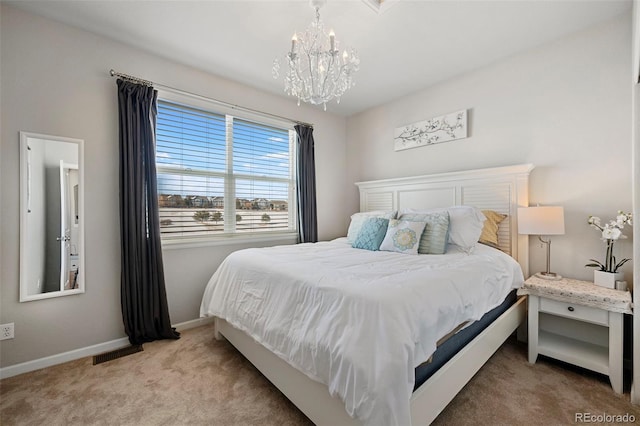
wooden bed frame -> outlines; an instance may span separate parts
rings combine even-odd
[[[528,176],[533,167],[529,164],[513,166],[356,183],[360,192],[360,211],[397,210],[404,208],[420,209],[464,204],[497,211],[509,215],[499,226],[499,247],[520,262],[526,278],[528,274],[528,237],[517,233],[517,207],[528,206]],[[520,298],[506,311],[416,390],[411,397],[411,418],[413,426],[430,424],[484,364],[524,320],[526,311],[525,298]],[[330,396],[326,385],[311,379],[265,348],[248,335],[216,317],[215,326],[216,339],[225,338],[234,346],[266,377],[313,422],[318,425],[358,425],[362,423],[347,414],[343,402],[338,398]]]

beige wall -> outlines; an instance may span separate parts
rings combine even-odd
[[[523,53],[349,118],[347,128],[349,171],[350,181],[367,180],[524,163],[536,164],[530,180],[530,202],[545,205],[562,205],[565,209],[566,235],[553,237],[551,269],[570,278],[593,279],[592,269],[583,268],[589,258],[603,258],[606,250],[597,233],[585,224],[589,214],[611,219],[618,209],[631,211],[631,92],[629,86],[631,63],[631,17],[630,13],[601,25]],[[397,152],[393,150],[393,128],[465,108],[469,109],[470,136],[466,139]],[[545,270],[545,249],[532,238],[530,254],[531,272]],[[632,257],[630,239],[618,244],[616,256]],[[357,192],[352,188],[351,211],[357,211]],[[627,281],[632,279],[631,262],[624,268]]]
[[[15,339],[0,342],[0,367],[8,366],[124,337],[120,305],[120,262],[118,204],[118,132],[116,82],[107,74],[111,68],[217,99],[311,123],[315,125],[318,198],[319,210],[319,236],[324,240],[344,234],[347,217],[345,184],[346,180],[345,119],[307,106],[298,107],[295,101],[267,94],[120,44],[104,38],[17,10],[4,4],[0,6],[1,74],[1,221],[0,323],[15,322]],[[18,303],[19,274],[18,263],[19,220],[18,213],[19,142],[18,134],[20,130],[85,139],[86,237],[86,294],[24,303]],[[195,319],[199,316],[200,299],[208,278],[227,253],[247,245],[235,245],[165,250],[165,268],[169,303],[172,322],[177,323]]]

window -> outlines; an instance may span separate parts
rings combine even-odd
[[[295,176],[293,164],[296,133],[291,127],[269,125],[229,115],[215,113],[164,100],[158,100],[156,157],[161,234],[164,240],[212,236],[229,236],[259,233],[296,232],[295,203]]]

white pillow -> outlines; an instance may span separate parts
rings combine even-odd
[[[373,211],[356,213],[351,216],[351,221],[348,230],[347,235],[347,239],[349,243],[353,244],[357,237],[364,222],[367,218],[374,217],[382,218],[387,219],[392,219],[396,217],[396,211],[387,211],[380,210],[376,211]]]
[[[476,245],[482,232],[484,222],[486,218],[478,208],[471,206],[453,206],[446,208],[439,208],[424,210],[404,209],[399,212],[399,217],[406,213],[429,213],[445,211],[449,212],[449,232],[448,243],[456,245],[468,252]]]
[[[386,234],[384,239],[380,245],[379,250],[384,251],[391,251],[408,254],[417,254],[421,236],[426,226],[426,222],[403,221],[404,220],[390,219]]]

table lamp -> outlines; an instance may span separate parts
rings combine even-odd
[[[551,239],[544,240],[541,236],[560,235],[565,234],[563,206],[537,206],[535,207],[524,207],[518,208],[518,234],[538,235],[539,240],[547,246],[546,261],[546,271],[534,274],[539,278],[555,280],[563,278],[559,275],[550,271],[550,251]]]

